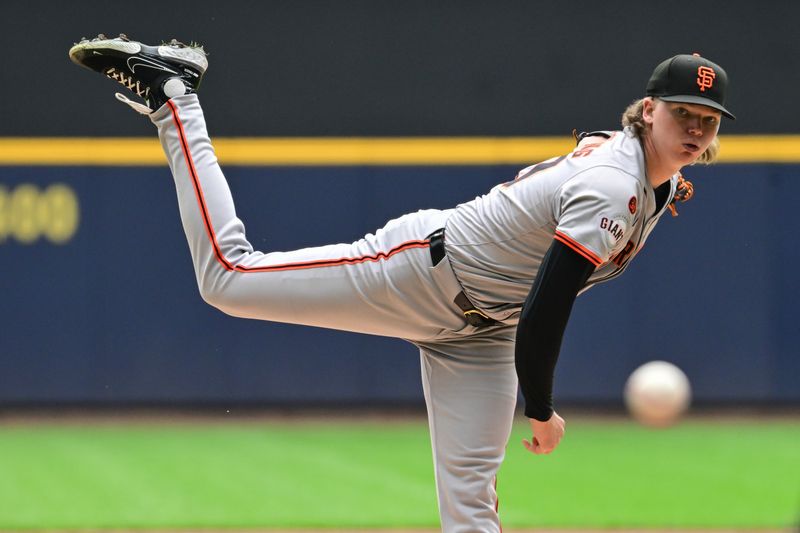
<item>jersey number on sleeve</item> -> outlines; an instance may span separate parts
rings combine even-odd
[[[502,187],[507,187],[532,176],[538,172],[549,169],[557,165],[568,156],[559,156],[561,157],[552,158],[526,168],[519,172],[516,177],[512,180],[501,184]]]
[[[629,257],[631,253],[634,249],[635,245],[632,241],[628,241],[624,248],[617,255],[612,258],[612,262],[619,267],[623,265],[624,263]]]

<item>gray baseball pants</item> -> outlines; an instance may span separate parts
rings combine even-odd
[[[228,314],[240,317],[306,325],[407,339],[420,348],[423,388],[427,406],[442,530],[448,533],[491,533],[501,531],[497,513],[496,474],[504,456],[517,396],[517,382],[513,358],[514,326],[501,326],[479,329],[469,326],[452,300],[462,290],[446,257],[433,267],[426,237],[443,226],[451,211],[428,210],[406,215],[353,243],[308,248],[294,251],[263,253],[255,250],[247,240],[243,223],[237,218],[231,193],[216,158],[196,94],[176,97],[151,115],[175,180],[181,219],[186,234],[201,295],[205,301]]]

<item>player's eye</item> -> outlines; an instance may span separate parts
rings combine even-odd
[[[719,119],[715,116],[708,116],[704,118],[704,123],[707,125],[712,126],[717,124]]]

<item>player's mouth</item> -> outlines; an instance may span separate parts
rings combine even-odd
[[[691,153],[695,153],[699,151],[700,149],[701,148],[697,145],[692,143],[683,143],[683,148],[687,151]]]

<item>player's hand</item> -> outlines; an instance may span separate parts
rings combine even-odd
[[[565,432],[565,420],[554,412],[548,421],[542,422],[531,418],[530,421],[533,437],[530,441],[523,439],[523,444],[527,450],[535,454],[549,454],[556,448],[563,437]]]

